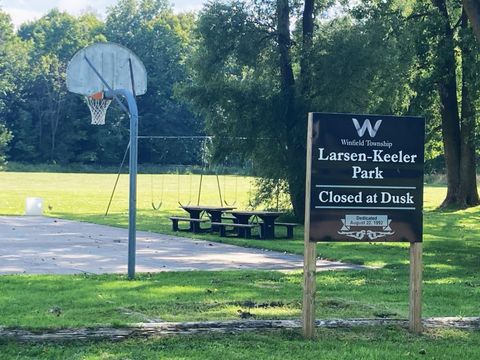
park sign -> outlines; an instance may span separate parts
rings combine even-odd
[[[414,117],[384,116],[328,113],[309,113],[308,151],[307,156],[307,198],[306,216],[309,229],[309,241],[315,242],[328,241],[376,242],[385,241],[410,242],[422,242],[423,179],[425,118]]]
[[[315,336],[315,304],[317,260],[316,251],[317,242],[337,241],[358,242],[397,241],[410,243],[409,330],[420,334],[422,330],[422,229],[424,141],[425,119],[418,117],[406,117],[328,113],[309,113],[307,144],[307,162],[304,252],[303,321],[303,331],[306,338],[311,339]]]

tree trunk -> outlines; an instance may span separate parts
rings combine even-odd
[[[56,144],[56,138],[60,119],[62,106],[63,104],[63,100],[61,94],[58,94],[57,97],[52,99],[52,104],[53,108],[51,112],[52,113],[50,121],[51,129],[51,140],[50,159],[52,162],[55,160]]]
[[[437,65],[443,74],[438,81],[438,86],[441,104],[442,130],[442,134],[446,165],[447,173],[447,181],[448,185],[446,198],[440,207],[445,207],[453,205],[458,206],[458,200],[460,188],[460,166],[461,154],[460,131],[457,93],[456,70],[453,30],[450,24],[448,11],[444,0],[432,0],[433,4],[438,8],[443,22],[438,46],[437,61]]]
[[[290,9],[288,0],[277,0],[277,38],[279,54],[282,96],[286,102],[284,105],[285,109],[285,114],[292,109],[294,98],[294,89],[295,81],[292,68],[290,53],[289,53],[291,44],[290,33]]]
[[[304,218],[305,204],[305,160],[306,152],[305,141],[307,112],[312,111],[310,102],[311,84],[311,52],[313,40],[314,24],[314,18],[315,0],[305,0],[302,21],[302,47],[300,57],[299,101],[296,108],[297,113],[292,118],[296,120],[293,129],[294,133],[290,130],[290,139],[289,144],[292,156],[289,160],[291,169],[289,183],[289,190],[293,207],[298,220],[303,222]]]
[[[462,80],[461,129],[461,152],[460,175],[460,188],[458,201],[460,206],[465,207],[479,205],[479,197],[477,189],[476,174],[475,143],[475,113],[474,98],[475,90],[473,84],[476,84],[478,80],[476,71],[477,63],[475,54],[472,49],[473,35],[468,24],[468,17],[463,10],[460,34],[460,45],[462,56]]]
[[[478,41],[480,42],[480,0],[463,0],[463,5],[466,13],[472,25],[473,29],[473,30]]]
[[[291,42],[290,35],[289,9],[288,0],[277,0],[277,16],[278,22],[277,26],[280,62],[283,103],[285,107],[284,113],[286,117],[286,127],[285,138],[288,148],[286,161],[288,169],[288,183],[291,202],[296,216],[299,221],[304,221],[305,199],[305,156],[306,152],[305,143],[307,111],[310,106],[308,98],[311,88],[310,59],[314,27],[314,0],[305,0],[302,21],[302,47],[300,57],[300,80],[299,95],[300,101],[296,101],[295,84],[289,51]]]
[[[32,331],[23,329],[7,328],[0,328],[0,341],[35,342],[49,342],[56,343],[70,341],[97,341],[102,340],[115,341],[132,339],[180,335],[211,334],[229,334],[241,332],[301,329],[302,321],[296,319],[290,320],[249,320],[206,321],[202,322],[174,322],[140,323],[118,327],[102,327],[59,329],[52,329]],[[329,329],[344,329],[387,326],[407,327],[408,321],[403,319],[381,318],[359,318],[355,319],[316,319],[315,327]],[[466,329],[474,331],[480,329],[480,317],[439,317],[437,318],[424,318],[423,323],[425,327],[434,329],[439,328]]]
[[[295,144],[296,134],[301,126],[298,121],[298,117],[295,99],[295,81],[292,66],[290,52],[291,41],[290,34],[290,9],[288,0],[277,0],[276,8],[277,16],[277,39],[279,56],[281,95],[281,113],[282,123],[284,124],[283,133],[287,147],[284,160],[287,171],[287,180],[289,188],[290,198],[294,212],[297,218],[303,219],[304,213],[304,170],[303,159],[298,159],[299,155],[304,153],[299,144]]]
[[[305,0],[302,21],[302,37],[303,35],[302,44],[302,49],[300,63],[300,74],[301,92],[301,96],[305,99],[311,91],[311,76],[310,65],[312,44],[313,40],[314,22],[314,0]]]

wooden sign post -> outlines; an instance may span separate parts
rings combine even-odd
[[[304,235],[304,272],[303,315],[303,328],[304,336],[308,339],[312,339],[315,335],[315,300],[316,278],[316,243],[310,241],[310,191],[306,191]],[[306,170],[307,174],[306,181],[306,188],[311,189],[311,177],[308,175],[311,174],[311,161],[308,160],[312,158],[312,137],[309,135],[312,133],[313,115],[311,112],[309,115],[307,145],[307,157]]]
[[[421,302],[422,294],[422,243],[410,243],[410,265],[409,308],[409,331],[416,333],[422,333],[422,319],[421,315],[422,311],[422,300]]]
[[[316,242],[410,242],[410,294],[409,329],[414,332],[421,332],[422,239],[423,235],[423,176],[425,118],[331,113],[310,113],[308,123],[307,152],[304,267],[303,327],[305,338],[315,337],[315,288],[316,266]]]

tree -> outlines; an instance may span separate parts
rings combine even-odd
[[[12,137],[12,135],[10,131],[2,124],[0,124],[0,170],[2,167],[6,162],[6,151],[8,147],[8,145]]]
[[[89,13],[76,17],[54,9],[40,19],[21,26],[16,37],[11,26],[0,21],[0,37],[13,38],[15,42],[10,48],[8,61],[4,61],[0,53],[0,81],[8,96],[0,97],[0,121],[3,120],[14,136],[8,151],[12,160],[28,162],[94,162],[108,164],[120,162],[128,139],[128,122],[125,114],[112,106],[107,114],[106,126],[91,127],[89,111],[81,96],[69,93],[65,85],[65,72],[67,64],[75,52],[94,42],[110,40],[118,42],[131,48],[145,63],[149,76],[149,90],[146,95],[138,98],[141,119],[140,130],[143,134],[155,135],[196,134],[202,129],[198,120],[174,96],[174,85],[186,78],[184,62],[189,50],[190,33],[195,17],[189,14],[175,15],[164,0],[122,0],[110,10],[106,25],[93,15]],[[160,140],[155,143],[140,142],[140,161],[158,161],[166,147]],[[183,160],[188,161],[193,157],[189,155]],[[165,155],[163,161],[169,161]]]
[[[480,1],[478,0],[463,0],[463,6],[465,10],[465,12],[469,19],[471,23],[477,39],[480,43]]]
[[[13,26],[10,20],[9,16],[0,9],[0,77],[0,111],[5,110],[5,96],[7,92],[11,90],[14,85],[11,77],[7,70],[8,70],[8,64],[10,60],[10,55],[9,51],[10,45],[13,40],[14,36],[13,30]]]
[[[431,147],[436,133],[440,133],[447,176],[447,194],[441,206],[463,208],[479,204],[476,180],[475,143],[477,105],[474,100],[478,96],[479,86],[477,71],[479,65],[478,48],[474,41],[472,29],[467,19],[465,9],[457,2],[442,0],[399,2],[393,0],[386,3],[379,16],[384,19],[395,17],[408,25],[411,41],[415,46],[415,61],[411,67],[410,76],[412,80],[408,85],[414,94],[411,100],[410,111],[414,110],[427,115],[428,130],[427,137],[429,141],[427,148]]]
[[[407,43],[398,42],[397,33],[408,33],[400,21],[386,21],[375,18],[371,21],[357,20],[347,12],[338,17],[322,19],[320,15],[328,13],[334,1],[307,1],[300,3],[277,0],[227,3],[211,2],[201,12],[198,23],[198,47],[190,66],[193,82],[184,88],[183,94],[191,100],[195,109],[205,118],[208,132],[215,135],[216,154],[240,154],[252,162],[256,174],[260,176],[258,194],[259,200],[272,199],[272,192],[280,186],[289,196],[296,215],[301,219],[304,213],[305,147],[307,111],[348,111],[398,113],[407,112],[411,94],[406,84],[410,61]],[[293,24],[294,17],[300,20]]]
[[[65,110],[64,106],[67,98],[67,91],[65,85],[65,65],[60,61],[56,55],[52,54],[40,56],[38,67],[39,72],[36,81],[36,85],[34,89],[38,89],[35,95],[41,97],[38,99],[32,99],[32,104],[39,119],[40,136],[39,141],[42,146],[44,141],[43,132],[44,123],[48,130],[48,137],[47,141],[49,149],[44,152],[49,153],[50,162],[59,158],[56,154],[57,136],[59,128],[59,124],[64,115]]]
[[[194,16],[190,14],[183,14],[175,15],[166,1],[141,0],[122,0],[109,10],[105,28],[107,38],[111,41],[122,44],[132,50],[143,62],[146,68],[148,76],[148,92],[137,99],[140,113],[139,134],[144,135],[174,136],[181,135],[196,135],[200,133],[203,124],[189,111],[187,106],[177,99],[174,91],[176,84],[186,80],[187,76],[184,62],[190,51],[190,35],[194,22]],[[159,139],[147,141],[143,140],[139,142],[139,161],[157,163],[190,163],[193,159],[186,152],[178,149],[172,149],[171,144]]]
[[[186,84],[182,90],[182,94],[189,99],[199,115],[205,119],[207,132],[215,136],[214,153],[216,161],[225,161],[227,154],[238,154],[245,159],[252,159],[254,169],[264,180],[259,184],[265,194],[273,186],[277,186],[279,181],[285,181],[285,186],[301,186],[301,184],[288,181],[291,167],[301,164],[297,158],[295,162],[288,161],[292,155],[285,149],[289,142],[287,133],[305,125],[296,121],[298,115],[295,112],[296,101],[291,59],[291,42],[289,30],[290,10],[288,2],[248,4],[238,1],[230,4],[215,2],[208,4],[200,15],[197,26],[199,39],[196,52],[189,65],[193,82]],[[297,212],[301,206],[301,201],[294,201]]]
[[[17,96],[17,91],[19,90],[18,79],[21,75],[25,61],[25,49],[14,34],[13,26],[9,16],[0,9],[0,167],[6,163],[6,155],[9,149],[9,144],[12,139],[12,132],[7,126],[7,120],[10,108]]]
[[[92,158],[88,135],[88,110],[83,103],[81,97],[67,92],[65,84],[65,76],[66,64],[77,50],[95,41],[106,39],[101,35],[102,23],[91,14],[86,14],[77,18],[54,9],[38,20],[21,26],[18,33],[24,44],[28,44],[28,70],[16,81],[22,85],[22,100],[11,114],[8,121],[15,136],[10,151],[11,158],[18,161],[37,162],[57,162],[84,161],[88,158]]]
[[[475,145],[475,118],[476,110],[472,98],[478,91],[478,84],[475,67],[479,66],[476,51],[472,49],[471,29],[468,25],[467,18],[463,9],[453,8],[449,9],[446,0],[431,0],[437,11],[439,26],[436,63],[438,76],[437,81],[439,95],[441,103],[442,130],[446,164],[448,185],[446,197],[442,204],[443,207],[453,206],[458,207],[474,206],[480,204],[476,182]],[[460,15],[459,47],[461,59],[461,64],[457,65],[456,52],[456,42],[455,33],[457,29],[451,15],[456,11]],[[457,83],[457,79],[461,79],[460,87]],[[461,95],[459,101],[458,91]]]

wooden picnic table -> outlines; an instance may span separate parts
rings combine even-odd
[[[261,239],[275,239],[275,219],[284,213],[283,212],[269,211],[257,211],[237,210],[233,210],[228,212],[234,216],[237,220],[239,224],[248,224],[251,218],[255,216],[261,219],[263,222],[261,225]],[[240,228],[239,230],[239,236],[242,236]]]
[[[212,223],[221,223],[222,218],[222,214],[227,211],[234,210],[236,207],[226,206],[227,207],[221,206],[215,206],[187,205],[183,205],[182,208],[190,214],[190,218],[197,219],[201,219],[202,213],[206,212],[209,216]],[[218,231],[218,228],[212,224],[212,231]]]

